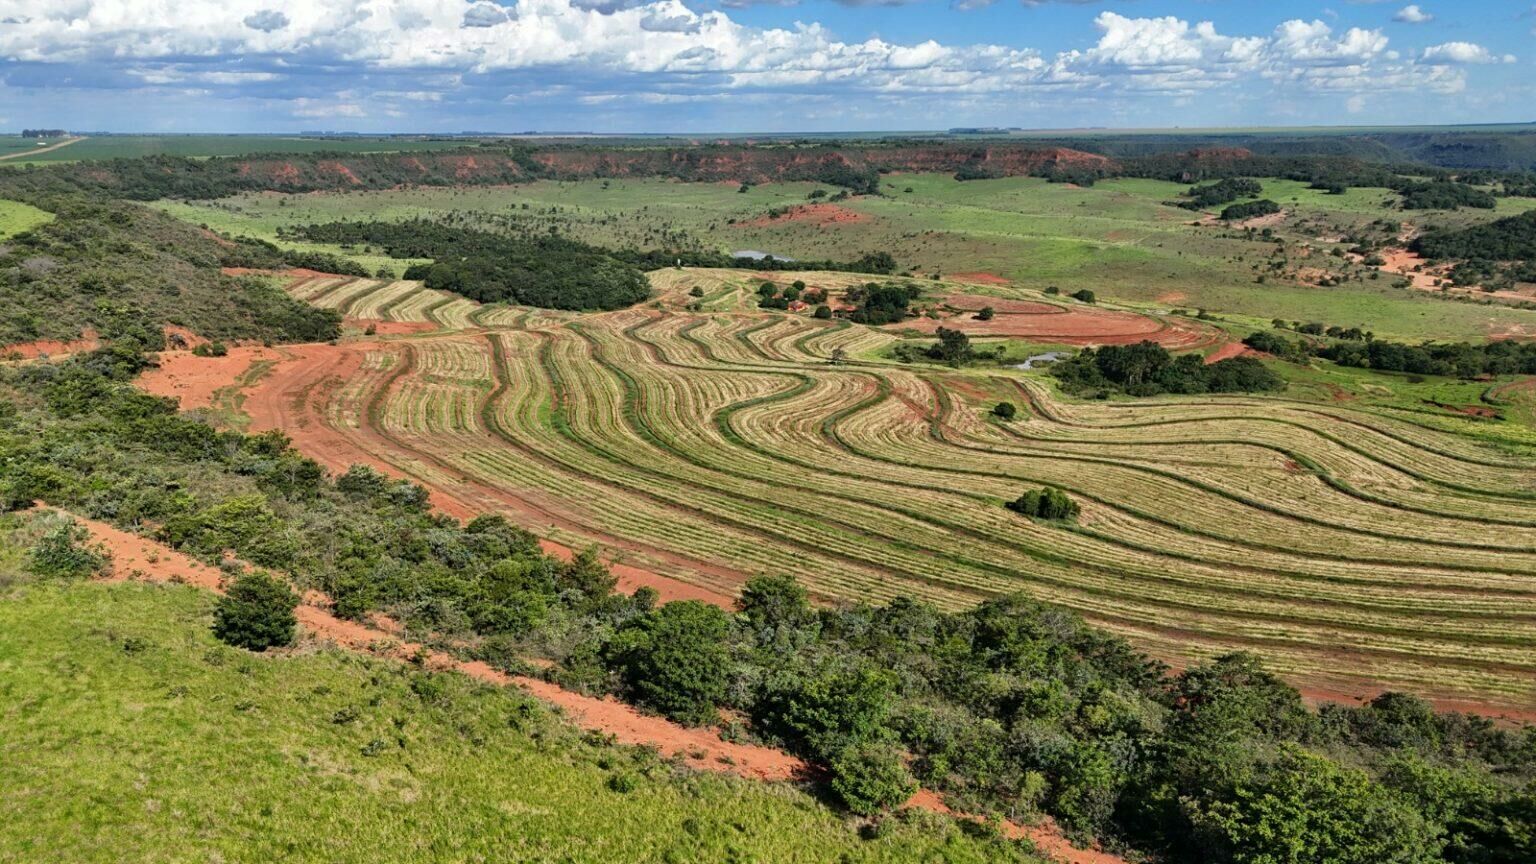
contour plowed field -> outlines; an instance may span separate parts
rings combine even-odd
[[[1070,607],[1175,663],[1236,649],[1256,649],[1295,681],[1318,692],[1364,694],[1389,687],[1518,712],[1536,707],[1536,461],[1501,453],[1475,439],[1422,425],[1412,413],[1256,397],[1205,397],[1106,404],[1064,402],[1038,379],[1008,370],[957,371],[862,361],[828,362],[837,347],[855,358],[893,336],[861,326],[743,310],[718,272],[657,274],[663,297],[687,301],[682,285],[704,287],[711,312],[683,313],[680,302],[592,316],[490,307],[389,283],[329,285],[312,299],[398,321],[435,321],[444,330],[306,349],[250,386],[247,403],[259,425],[281,425],[305,450],[339,468],[362,458],[404,474],[471,508],[500,510],[562,544],[599,543],[634,565],[721,595],[758,572],[795,572],[822,598],[855,601],[914,594],[950,608],[1014,590]],[[1084,508],[1075,526],[1019,518],[1000,505],[1030,487],[1049,483],[1067,490]],[[985,410],[1001,398],[1023,406],[1019,420],[1000,425]]]

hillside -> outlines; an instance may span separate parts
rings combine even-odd
[[[338,316],[294,301],[267,278],[231,278],[220,273],[221,244],[197,228],[153,210],[128,204],[74,202],[61,205],[52,221],[36,225],[31,230],[0,241],[0,346],[42,340],[74,340],[87,330],[106,340],[132,336],[152,348],[160,348],[163,328],[172,324],[205,339],[291,342],[326,340],[337,333]]]

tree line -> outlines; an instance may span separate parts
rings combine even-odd
[[[404,278],[421,280],[426,287],[453,292],[483,303],[503,302],[549,308],[580,310],[625,308],[650,297],[650,284],[639,268],[599,248],[575,240],[548,234],[501,234],[454,226],[433,220],[417,219],[403,222],[356,221],[306,225],[284,232],[286,237],[347,246],[363,245],[380,248],[393,258],[424,258],[432,261],[407,268]]]
[[[1206,393],[1265,392],[1284,389],[1285,381],[1253,357],[1234,357],[1209,364],[1198,354],[1174,355],[1150,340],[1131,345],[1085,348],[1072,357],[1051,364],[1049,371],[1070,392],[1103,396],[1114,391],[1134,396],[1150,396],[1165,393],[1191,394]]]

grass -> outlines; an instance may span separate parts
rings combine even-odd
[[[1056,394],[1047,375],[991,366],[962,370],[888,362],[892,332],[750,310],[751,271],[658,271],[656,306],[599,315],[527,315],[495,307],[447,316],[433,292],[331,285],[316,302],[355,309],[386,305],[393,320],[437,320],[448,328],[371,347],[363,372],[297,423],[323,424],[402,473],[505,511],[532,529],[570,545],[602,544],[631,562],[729,595],[753,572],[795,572],[823,599],[873,600],[911,593],[952,609],[1016,590],[1070,607],[1161,656],[1183,662],[1242,647],[1255,648],[1300,683],[1343,688],[1374,684],[1501,703],[1531,699],[1536,522],[1536,438],[1519,418],[1529,405],[1524,389],[1509,392],[1505,421],[1458,414],[1513,383],[1422,380],[1335,367],[1274,364],[1294,384],[1283,397],[1200,397],[1079,403]],[[1067,490],[1085,509],[1075,527],[1021,521],[1000,507],[1024,489],[1049,484]],[[855,275],[786,272],[777,278],[835,288]],[[1014,423],[1000,425],[987,415],[998,400],[1026,409]],[[687,313],[693,286],[703,287],[715,312]],[[1010,342],[1010,362],[1048,345]],[[998,288],[997,296],[1042,301],[1026,289]],[[839,346],[853,362],[827,363]]]
[[[734,185],[644,180],[544,181],[501,188],[423,189],[296,195],[246,195],[210,202],[160,205],[177,216],[224,232],[274,238],[278,228],[337,219],[373,218],[391,220],[452,213],[494,228],[512,225],[563,232],[600,245],[636,248],[687,246],[717,250],[757,249],[801,259],[850,259],[869,251],[887,250],[921,273],[993,272],[1030,288],[1092,289],[1102,298],[1151,307],[1203,308],[1259,323],[1274,317],[1364,327],[1395,338],[1479,339],[1511,325],[1536,328],[1536,311],[1452,300],[1394,287],[1392,278],[1368,279],[1364,268],[1351,268],[1341,286],[1322,289],[1297,278],[1271,277],[1257,285],[1255,268],[1267,263],[1276,243],[1219,227],[1191,225],[1201,215],[1165,205],[1187,187],[1164,181],[1118,179],[1083,189],[1026,177],[959,183],[946,174],[887,175],[883,197],[853,199],[840,204],[868,218],[829,226],[787,219],[759,221],[769,211],[805,202],[816,183],[762,184],[739,193]],[[1500,210],[1408,213],[1386,207],[1396,196],[1386,189],[1353,189],[1334,197],[1294,181],[1265,180],[1265,194],[1284,204],[1292,215],[1277,233],[1299,265],[1306,247],[1330,249],[1318,236],[1338,234],[1380,218],[1408,220],[1419,226],[1458,225],[1529,209],[1536,201],[1500,198]],[[355,256],[375,270],[381,259],[336,247],[306,246]],[[1314,261],[1345,272],[1321,256]]]
[[[417,862],[503,860],[551,862],[1032,860],[1019,845],[987,838],[942,818],[916,815],[893,821],[877,840],[860,839],[855,828],[795,786],[769,786],[674,768],[647,752],[590,741],[523,694],[313,645],[264,657],[219,645],[208,633],[212,596],[188,586],[10,583],[0,596],[0,720],[6,728],[0,764],[0,861],[238,861]],[[0,555],[13,570],[16,550],[0,545]]]
[[[0,200],[0,239],[26,231],[47,223],[54,218],[52,214],[27,204],[6,200]]]

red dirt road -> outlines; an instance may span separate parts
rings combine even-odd
[[[425,650],[427,667],[456,672],[499,686],[515,686],[562,711],[575,725],[608,735],[621,744],[655,747],[668,758],[678,758],[694,769],[726,773],[763,781],[784,781],[807,777],[811,769],[801,759],[773,748],[724,741],[710,728],[684,727],[660,717],[644,714],[619,700],[581,695],[539,679],[505,674],[480,661],[463,661],[443,652]],[[91,542],[103,545],[112,553],[113,567],[110,579],[190,584],[219,594],[223,591],[220,572],[173,549],[102,522],[70,514],[89,532]],[[325,608],[330,602],[322,593],[310,591],[296,611],[301,626],[314,638],[352,650],[404,662],[421,655],[424,646],[401,640],[387,629],[337,618]],[[1009,837],[1030,839],[1042,852],[1066,864],[1124,864],[1123,859],[1097,851],[1076,849],[1049,823],[1035,828],[1004,822],[1003,831]],[[905,805],[955,815],[936,794],[922,790]]]

